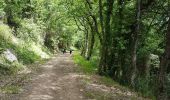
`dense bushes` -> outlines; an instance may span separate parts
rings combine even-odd
[[[28,42],[32,42],[31,41],[36,43],[39,44],[43,44],[45,35],[44,30],[45,27],[44,27],[42,22],[40,22],[34,23],[33,19],[25,19],[21,21],[21,25],[17,30],[17,37],[18,37],[23,40]]]
[[[100,60],[98,64],[99,75],[108,75],[114,79],[122,84],[127,85],[132,88],[142,93],[147,96],[161,96],[158,99],[162,100],[167,97],[167,88],[165,85],[168,76],[166,74],[170,74],[168,56],[170,56],[169,50],[170,46],[170,39],[168,39],[170,34],[170,16],[168,15],[168,11],[169,6],[166,0],[166,2],[162,2],[161,0],[136,0],[132,1],[130,0],[126,1],[122,0],[100,0],[94,1],[84,0],[72,1],[68,2],[67,0],[64,2],[66,3],[65,7],[68,8],[68,12],[72,15],[76,23],[79,30],[84,33],[77,44],[76,42],[76,46],[82,48],[82,56],[89,59],[95,55],[96,48],[95,44],[99,44],[99,48],[96,49],[99,51],[99,56]],[[152,59],[149,54],[155,54],[157,57]],[[159,91],[159,93],[155,93],[155,91]],[[78,44],[81,43],[81,46]],[[162,5],[160,9],[160,5]],[[101,41],[98,43],[96,42]]]
[[[39,37],[42,32],[42,31],[39,27],[38,29],[38,24],[35,28],[36,25],[30,24],[31,25],[27,25],[32,22],[30,22],[26,25],[18,29],[18,38],[13,35],[13,31],[6,25],[4,24],[0,25],[0,40],[1,38],[0,45],[0,73],[4,74],[7,73],[15,73],[22,68],[22,64],[27,64],[34,63],[34,62],[43,58],[49,57],[47,53],[45,52],[49,51],[45,49],[42,44],[42,37]],[[19,62],[10,62],[5,59],[2,54],[6,49],[10,49],[15,54],[18,59]],[[37,35],[37,37],[34,34],[38,32],[41,33]],[[32,39],[32,36],[30,35],[34,35],[36,38]],[[30,31],[32,32],[29,32]]]
[[[28,51],[28,47],[14,47],[13,49],[17,55],[17,57],[19,61],[25,63],[23,64],[28,64],[33,63],[41,58],[41,57],[34,52],[29,50]]]
[[[59,33],[63,33],[63,32],[62,28],[64,27],[58,26],[62,24],[57,22],[58,17],[59,18],[57,6],[55,0],[50,0],[52,1],[48,2],[45,0],[40,0],[42,1],[36,0],[23,0],[25,1],[19,0],[0,0],[0,53],[3,53],[4,50],[8,49],[12,51],[17,57],[19,62],[25,64],[29,64],[41,59],[42,58],[49,58],[50,53],[51,55],[50,49],[52,52],[55,48],[57,51],[57,44],[59,39]],[[47,33],[52,33],[52,36],[49,38],[47,37]],[[13,65],[7,62],[5,63],[11,66]],[[45,45],[46,42],[49,45]],[[45,40],[50,40],[50,43],[49,41]],[[48,47],[51,46],[53,47]]]

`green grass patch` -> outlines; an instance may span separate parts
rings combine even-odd
[[[123,86],[122,86],[117,82],[116,82],[110,77],[106,76],[102,76],[96,75],[98,71],[96,70],[98,69],[97,65],[98,61],[97,62],[96,57],[91,57],[93,58],[89,61],[88,61],[77,52],[75,52],[73,56],[74,63],[75,62],[78,66],[78,71],[82,72],[87,75],[91,75],[93,77],[90,79],[85,80],[85,82],[90,83],[88,82],[93,83],[93,81],[98,84],[102,84],[108,86],[108,87],[112,87],[112,86],[119,89],[123,91],[133,91],[127,87]],[[85,94],[87,98],[99,100],[113,100],[114,97],[113,97],[109,94],[100,93],[96,92],[85,91],[85,93],[83,94]],[[133,97],[130,98],[133,100]],[[136,100],[135,98],[134,100]]]
[[[77,52],[75,53],[74,54],[73,58],[75,63],[78,64],[79,67],[78,68],[80,71],[86,74],[94,75],[97,74],[98,70],[97,71],[98,67],[97,69],[97,63],[96,59],[93,59],[89,61],[87,60],[83,57]],[[105,76],[99,76],[101,77],[97,77],[99,81],[99,84],[104,84],[108,86],[112,86],[116,84],[118,85],[119,84],[112,79],[112,78]]]
[[[77,52],[75,52],[73,58],[75,63],[79,65],[79,67],[77,68],[81,69],[79,70],[86,74],[97,74],[98,69],[97,64],[96,58],[97,59],[96,57],[91,57],[93,58],[89,61],[87,60],[83,57]],[[104,84],[108,86],[112,86],[114,84],[119,84],[112,79],[112,78],[105,76],[101,76],[100,79],[99,78],[101,84]]]
[[[83,73],[88,74],[93,74],[97,73],[97,67],[96,62],[92,61],[94,60],[88,61],[83,57],[80,55],[79,54],[77,51],[76,54],[75,52],[73,58],[75,63],[79,65],[79,68]]]
[[[24,62],[22,63],[27,64],[34,63],[36,61],[41,59],[40,56],[39,56],[32,51],[30,51],[26,48],[15,48],[15,52],[17,53],[17,57],[19,61]]]
[[[116,84],[118,85],[117,81],[116,83],[112,78],[106,76],[102,76],[98,77],[97,76],[95,78],[96,73],[97,74],[98,71],[97,68],[98,70],[97,63],[96,59],[94,59],[96,57],[92,57],[94,58],[92,60],[88,61],[77,52],[73,54],[75,55],[73,57],[75,63],[78,64],[79,71],[84,72],[82,73],[87,74],[94,75],[95,79],[96,78],[98,78],[99,82],[97,83],[102,84],[104,84],[108,86],[112,86]]]
[[[0,89],[1,92],[3,93],[14,94],[18,94],[20,92],[21,88],[20,86],[11,85],[9,86],[5,86],[1,88]]]
[[[96,92],[92,91],[87,91],[83,94],[85,95],[87,99],[101,100],[114,100],[113,96],[110,94],[102,93],[98,91],[99,92],[94,91]]]
[[[4,64],[0,64],[0,75],[11,75],[15,74],[24,67],[23,66],[23,65],[17,62],[12,62],[14,63],[7,64],[7,63],[3,65]]]
[[[112,81],[114,80],[109,77],[103,76],[99,78],[101,79],[100,80],[101,84],[106,84],[104,85],[109,86],[118,85],[118,83],[114,81]]]

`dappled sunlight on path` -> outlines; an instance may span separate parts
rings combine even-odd
[[[71,55],[67,54],[60,54],[55,57],[44,65],[41,66],[42,70],[42,72],[36,77],[32,79],[32,85],[31,89],[20,98],[20,100],[82,100],[83,98],[82,94],[79,90],[80,85],[77,78],[81,76],[75,73],[74,72],[74,67],[75,67],[72,60],[71,59]]]

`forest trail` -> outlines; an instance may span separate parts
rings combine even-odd
[[[83,98],[81,91],[80,84],[79,84],[77,76],[78,76],[75,72],[74,74],[75,67],[70,54],[58,54],[57,56],[53,58],[45,64],[41,66],[42,68],[42,70],[40,74],[36,77],[32,79],[31,88],[27,93],[23,94],[20,98],[20,100],[82,100]]]
[[[35,73],[33,74],[35,75],[31,75],[31,79],[23,86],[22,91],[18,94],[7,95],[2,98],[0,96],[0,100],[150,100],[139,96],[135,93],[126,88],[123,87],[116,84],[113,84],[113,86],[109,86],[101,82],[101,76],[95,75],[85,75],[77,70],[77,65],[75,64],[74,63],[72,59],[72,55],[71,55],[67,53],[65,54],[59,54],[50,59],[49,61],[44,64],[39,66],[40,70]]]

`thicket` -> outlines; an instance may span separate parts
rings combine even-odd
[[[48,57],[48,50],[55,52],[66,47],[68,49],[74,46],[81,50],[81,55],[86,59],[90,61],[95,59],[98,66],[98,74],[108,76],[123,85],[125,85],[143,93],[146,96],[157,96],[157,100],[165,100],[170,98],[169,77],[170,71],[169,62],[170,52],[169,54],[170,36],[170,20],[169,0],[0,0],[0,18],[3,23],[0,27],[1,30],[0,35],[4,32],[10,33],[13,38],[11,42],[7,40],[1,40],[0,50],[4,51],[4,48],[10,48],[14,50],[18,56],[19,60],[24,63],[29,63],[33,62],[37,59],[44,57]],[[4,27],[9,27],[5,31]]]
[[[169,59],[169,44],[170,46],[169,37],[170,32],[169,1],[167,0],[93,0],[73,0],[75,1],[62,0],[62,4],[66,7],[68,15],[74,20],[78,28],[80,34],[82,34],[76,46],[81,49],[81,55],[87,60],[91,61],[93,57],[97,57],[98,61],[98,73],[101,75],[109,76],[116,81],[123,85],[127,85],[137,91],[141,92],[144,96],[148,96],[150,97],[155,96],[159,100],[166,100],[170,98],[169,77],[170,72]]]
[[[68,29],[64,31],[63,26],[66,24],[59,21],[61,15],[58,14],[60,10],[58,6],[57,5],[57,1],[53,0],[50,1],[42,0],[0,0],[0,72],[9,74],[10,73],[16,73],[17,71],[22,69],[21,65],[29,64],[44,58],[49,58],[52,52],[53,53],[58,51],[58,45],[60,41],[64,41],[64,43],[69,36],[66,33],[70,31]],[[3,53],[7,50],[8,50],[17,57],[18,61],[11,62],[7,60]],[[62,37],[64,38],[59,38]]]

